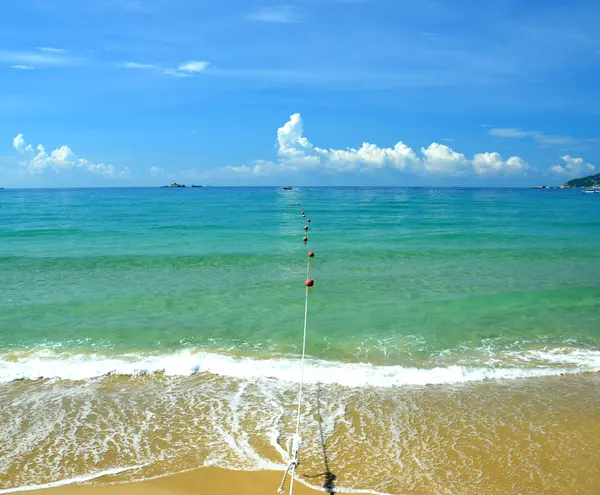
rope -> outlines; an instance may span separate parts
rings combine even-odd
[[[302,443],[300,433],[301,413],[304,383],[304,375],[306,348],[307,334],[308,301],[309,297],[309,287],[306,285],[305,298],[304,318],[303,331],[303,337],[301,361],[301,370],[300,383],[298,395],[297,415],[296,422],[296,431],[288,443],[288,449],[290,461],[285,469],[282,481],[278,489],[278,493],[284,493],[284,489],[288,473],[290,476],[290,486],[289,495],[293,495],[294,482],[296,469],[299,466],[298,453]],[[310,273],[311,261],[308,257],[307,266],[307,280],[309,279]]]

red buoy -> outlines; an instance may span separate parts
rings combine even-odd
[[[312,258],[313,257],[315,256],[314,251],[313,253],[312,251],[308,253],[308,257]]]
[[[308,237],[305,236],[303,239],[304,242],[307,242],[308,241]]]
[[[309,287],[313,287],[314,285],[314,280],[312,279],[307,279],[305,283],[306,286]]]

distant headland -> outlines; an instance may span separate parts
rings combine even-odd
[[[564,183],[562,187],[569,188],[596,188],[600,187],[600,173],[595,174],[581,178],[573,179]]]
[[[572,179],[559,186],[546,186],[548,185],[533,186],[533,189],[559,189],[582,188],[600,188],[600,173],[595,174],[581,178]]]
[[[161,188],[184,188],[189,186],[184,185],[186,184],[172,183],[174,184],[161,186]],[[200,185],[195,185],[193,184],[189,187],[195,188],[200,188],[204,186]]]

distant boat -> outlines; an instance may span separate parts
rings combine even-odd
[[[584,193],[589,194],[600,194],[600,189],[586,189],[588,190],[583,190]]]
[[[283,187],[283,190],[292,190],[292,187],[290,186],[287,186]]]

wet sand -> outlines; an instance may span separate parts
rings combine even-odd
[[[80,484],[42,490],[39,492],[48,495],[136,495],[140,494],[149,495],[234,495],[236,494],[255,495],[276,494],[278,486],[281,482],[282,473],[273,471],[260,471],[254,472],[234,471],[211,467],[134,483],[117,483],[109,485],[91,484]],[[316,493],[316,491],[296,481],[294,485],[294,493],[299,495]]]

